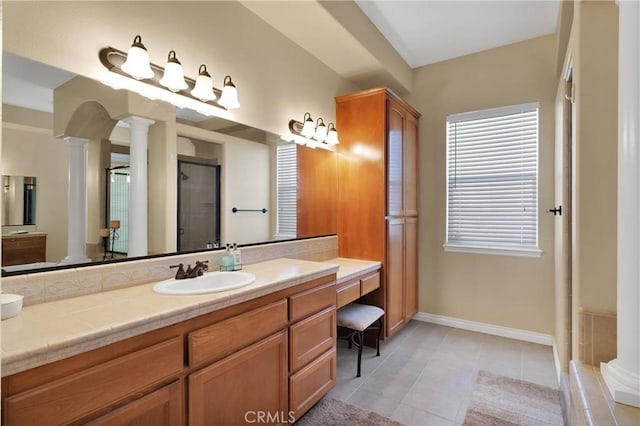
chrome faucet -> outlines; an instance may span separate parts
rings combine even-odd
[[[195,265],[192,269],[191,265],[187,265],[187,270],[184,269],[184,264],[181,263],[177,265],[171,265],[170,268],[178,268],[175,277],[176,280],[191,278],[202,276],[204,272],[208,270],[208,261],[206,260],[204,261],[196,261]]]

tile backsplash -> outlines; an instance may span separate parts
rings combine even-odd
[[[2,278],[2,288],[5,293],[17,293],[25,296],[24,301],[25,306],[62,299],[117,289],[171,278],[176,272],[168,267],[177,263],[194,264],[196,260],[208,260],[211,270],[217,269],[220,257],[225,253],[221,250],[177,255],[133,261],[123,263],[105,264],[63,270],[6,277]],[[338,256],[338,242],[337,235],[300,240],[274,243],[241,248],[242,262],[246,265],[283,257],[306,260],[321,261],[329,260]]]

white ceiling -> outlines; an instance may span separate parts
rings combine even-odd
[[[553,33],[556,29],[560,0],[539,0],[531,1],[521,0],[499,1],[437,1],[433,0],[411,1],[377,0],[355,0],[358,5],[412,69],[413,68]]]

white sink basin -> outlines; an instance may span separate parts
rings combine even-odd
[[[152,289],[157,293],[171,295],[192,295],[226,291],[246,286],[252,284],[255,280],[256,276],[250,273],[236,271],[231,271],[227,272],[209,272],[199,277],[176,280],[177,279],[170,279],[157,283]]]

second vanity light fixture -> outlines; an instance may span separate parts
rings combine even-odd
[[[194,80],[184,76],[184,72],[174,50],[170,51],[164,68],[151,63],[147,49],[142,43],[141,35],[136,35],[128,53],[110,47],[100,50],[99,56],[102,63],[108,70],[122,76],[131,77],[136,80],[154,87],[155,89],[139,90],[139,93],[152,98],[158,97],[180,107],[192,108],[208,115],[211,110],[207,107],[216,106],[231,110],[240,107],[236,86],[228,75],[224,78],[222,90],[215,88],[205,65],[200,65],[198,72],[198,77]],[[175,95],[163,94],[156,90],[162,88],[166,88]],[[126,84],[126,88],[136,89]],[[206,105],[197,105],[202,102]],[[137,85],[140,89],[144,86]],[[211,101],[217,101],[213,105]]]
[[[303,118],[303,122],[299,122],[293,119],[289,121],[289,135],[282,136],[283,140],[291,141],[313,148],[319,147],[320,148],[330,149],[339,143],[338,134],[334,124],[333,123],[325,124],[321,117],[315,123],[312,119],[310,113],[306,112]]]

